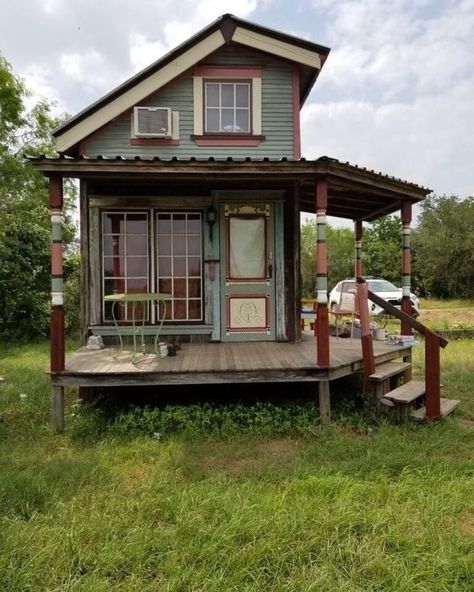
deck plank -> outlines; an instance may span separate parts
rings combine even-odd
[[[91,383],[94,379],[114,382],[113,376],[117,376],[117,385],[122,381],[134,382],[149,381],[159,383],[165,381],[192,382],[194,376],[196,380],[218,381],[248,374],[249,380],[285,380],[285,372],[295,380],[319,380],[318,376],[334,378],[351,374],[362,367],[362,356],[360,340],[354,339],[352,343],[348,340],[330,338],[331,366],[328,370],[318,368],[316,340],[312,332],[303,332],[302,341],[297,343],[279,342],[264,342],[184,343],[176,356],[161,358],[150,352],[143,356],[137,353],[135,365],[130,350],[124,350],[115,358],[116,348],[107,348],[103,350],[87,350],[83,348],[67,356],[65,370],[61,376],[69,384]],[[377,363],[396,359],[410,352],[410,347],[391,346],[380,342],[374,342],[374,351]],[[61,379],[54,377],[58,384]]]

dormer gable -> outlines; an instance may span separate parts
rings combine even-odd
[[[76,155],[82,142],[113,122],[130,122],[132,134],[136,138],[155,138],[157,144],[172,145],[178,142],[180,114],[164,101],[152,99],[164,94],[165,100],[169,88],[185,76],[192,76],[194,97],[192,131],[196,145],[209,145],[209,137],[203,138],[207,134],[242,134],[240,141],[246,146],[244,135],[256,139],[262,136],[261,113],[261,71],[258,63],[224,64],[212,59],[228,47],[241,48],[243,52],[253,52],[291,66],[297,74],[297,109],[301,108],[315,81],[329,52],[328,48],[259,26],[228,14],[221,17],[179,46],[72,118],[54,131],[57,150],[61,153]],[[149,108],[149,122],[160,120],[165,131],[147,136],[136,132],[137,113],[144,115]]]

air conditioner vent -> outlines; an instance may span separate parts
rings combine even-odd
[[[138,137],[171,137],[172,133],[171,124],[171,109],[162,107],[134,107],[134,134]]]

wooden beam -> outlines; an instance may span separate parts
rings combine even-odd
[[[328,188],[326,179],[317,179],[316,184],[316,199],[317,245],[317,313],[315,326],[317,345],[317,364],[322,368],[328,368],[330,364],[329,336],[328,301],[327,292],[328,288],[327,281],[327,258],[326,235],[326,212],[328,201]]]
[[[319,409],[320,421],[323,426],[329,423],[331,419],[330,391],[329,380],[322,380],[318,383],[319,405]]]
[[[441,403],[440,392],[440,360],[439,337],[432,333],[425,334],[425,377],[426,391],[425,395],[426,417],[430,419],[436,419],[440,417],[441,413],[440,407]]]

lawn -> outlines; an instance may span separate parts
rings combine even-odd
[[[209,405],[128,411],[119,415],[107,415],[105,406],[85,410],[77,405],[73,391],[68,395],[65,435],[54,436],[48,427],[47,344],[0,347],[0,373],[6,380],[0,388],[0,584],[1,592],[72,591],[288,592],[381,591],[472,592],[474,577],[474,494],[473,471],[474,445],[474,341],[457,340],[442,351],[444,394],[463,400],[455,416],[439,423],[394,425],[380,418],[348,392],[336,407],[336,420],[328,428],[319,428],[311,405],[290,406],[263,404],[214,408]],[[415,371],[422,371],[422,347],[415,349]]]

